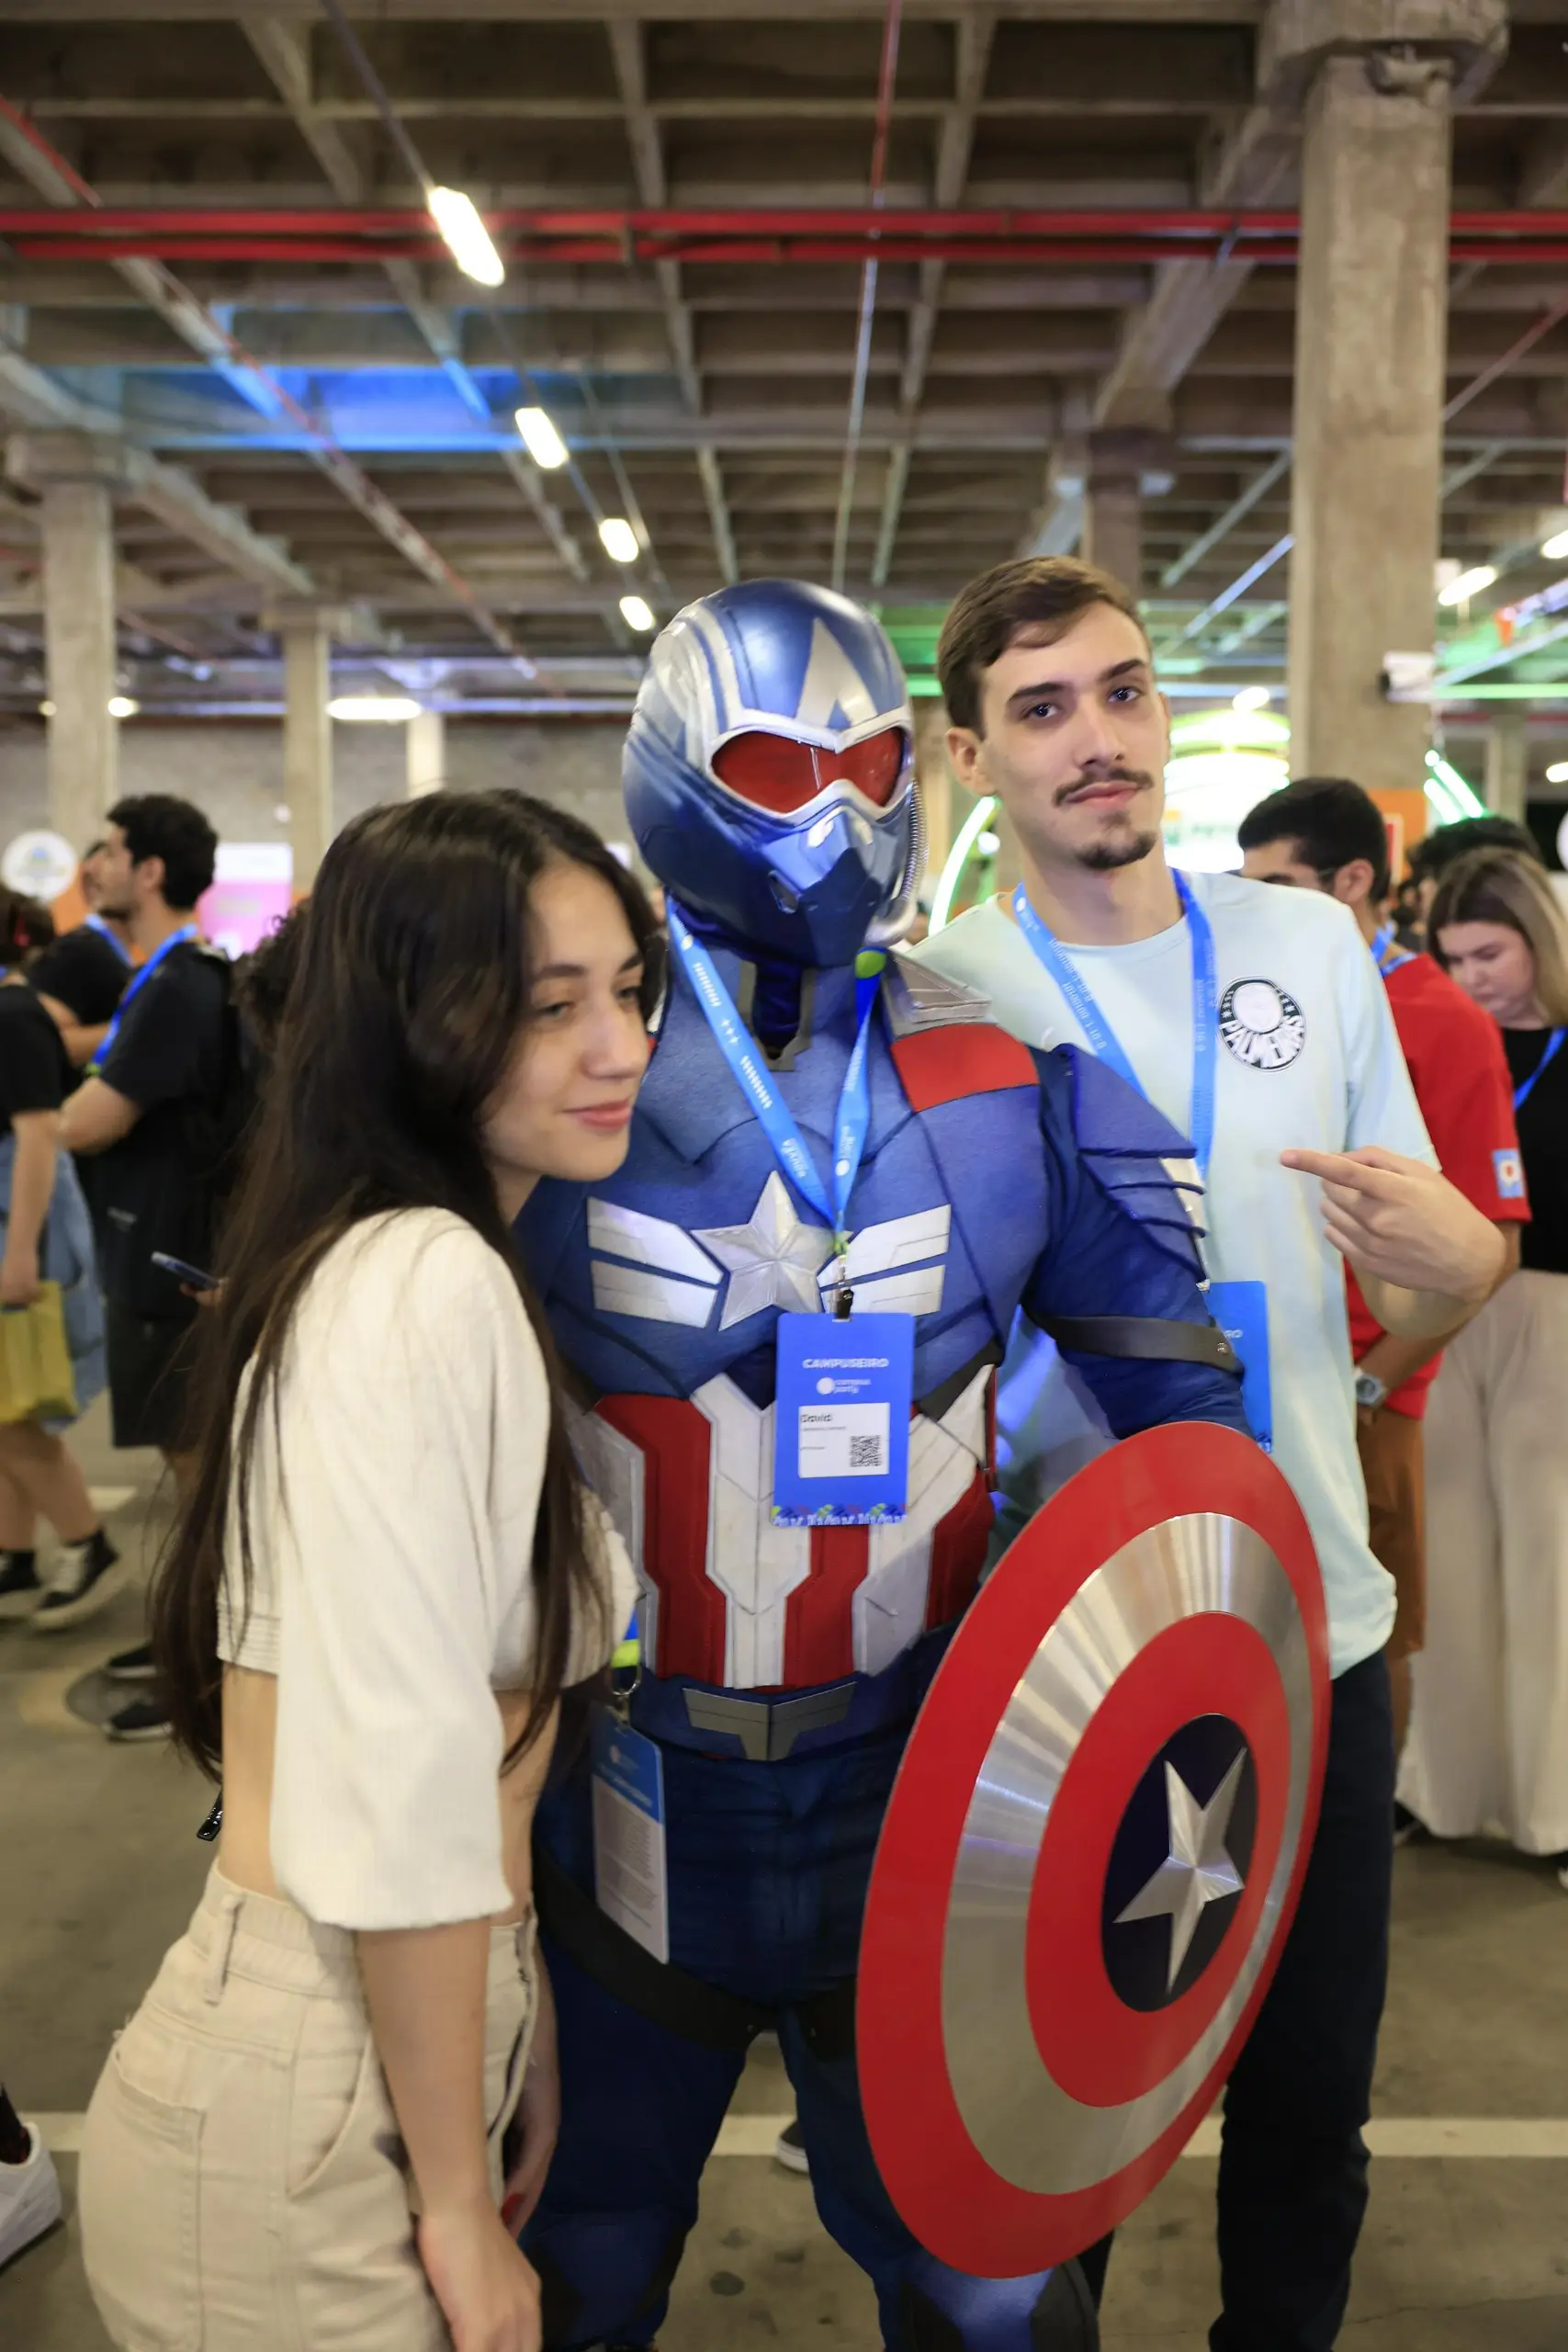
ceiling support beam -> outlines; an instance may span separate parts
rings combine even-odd
[[[967,181],[979,108],[986,84],[995,30],[995,10],[981,7],[958,23],[953,101],[942,116],[931,198],[937,207],[954,207],[960,202]],[[905,358],[899,390],[899,409],[912,429],[923,395],[946,271],[942,262],[925,262],[919,265],[919,291],[908,322]],[[871,577],[874,587],[884,587],[889,575],[912,455],[907,439],[890,454]]]
[[[81,451],[91,450],[95,476],[112,487],[116,496],[141,506],[229,571],[275,594],[310,596],[318,592],[309,572],[290,558],[282,543],[255,531],[239,509],[216,503],[189,474],[127,444],[119,435],[43,430],[15,435],[6,449],[8,478],[39,493],[67,472],[81,471]]]
[[[1142,423],[1141,407],[1150,394],[1167,397],[1180,384],[1253,271],[1249,260],[1179,259],[1158,266],[1150,300],[1128,317],[1118,358],[1100,388],[1094,421],[1099,425]],[[1200,206],[1262,206],[1274,197],[1294,162],[1299,141],[1293,126],[1281,121],[1267,105],[1253,106],[1218,149],[1199,187]]]
[[[1183,552],[1161,575],[1161,588],[1174,587],[1246,517],[1288,470],[1291,460],[1289,451],[1278,453],[1213,525],[1190,544]]]
[[[640,21],[616,18],[607,27],[639,199],[644,207],[660,210],[669,204],[668,183],[659,123],[649,103],[643,26]],[[704,396],[690,310],[683,300],[679,265],[671,261],[658,261],[653,267],[676,374],[685,402],[695,420],[703,416]],[[727,585],[739,579],[734,537],[719,463],[711,439],[705,436],[697,444],[697,462],[720,575]]]
[[[259,61],[268,73],[333,193],[345,204],[362,203],[369,193],[367,171],[336,125],[317,110],[310,79],[309,28],[279,21],[274,13],[252,10],[242,16],[242,26]],[[381,265],[401,304],[470,413],[485,424],[492,421],[489,400],[463,359],[459,327],[449,312],[425,296],[416,264],[393,258]],[[537,469],[520,451],[502,453],[505,469],[534,511],[560,560],[576,580],[586,581],[589,570],[582,550],[545,489]]]
[[[477,626],[504,652],[519,651],[503,624],[395,504],[265,368],[252,359],[209,311],[161,263],[127,259],[111,265],[178,334],[213,365],[252,405],[269,416],[287,418],[310,436],[308,455],[370,525],[433,584],[468,610]],[[98,206],[96,194],[39,135],[17,110],[0,98],[0,154],[51,204],[69,209]]]

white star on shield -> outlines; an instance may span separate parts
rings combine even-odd
[[[789,1310],[820,1312],[823,1305],[816,1278],[833,1252],[832,1236],[825,1227],[802,1223],[780,1174],[770,1174],[750,1221],[744,1225],[694,1230],[693,1237],[731,1272],[720,1328],[729,1328],[772,1305]]]
[[[1245,1883],[1224,1844],[1246,1760],[1245,1751],[1237,1756],[1207,1804],[1201,1806],[1168,1758],[1165,1766],[1168,1831],[1168,1857],[1117,1917],[1116,1924],[1165,1917],[1171,1920],[1167,1992],[1174,1987],[1207,1905],[1238,1894]]]

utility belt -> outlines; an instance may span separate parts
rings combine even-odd
[[[912,1723],[956,1626],[949,1626],[923,1635],[878,1676],[856,1675],[828,1685],[769,1695],[715,1689],[684,1677],[643,1676],[629,1694],[628,1717],[636,1729],[662,1745],[679,1746],[712,1757],[778,1763],[798,1755],[826,1753]]]
[[[912,1724],[954,1630],[952,1625],[924,1636],[882,1673],[771,1698],[715,1690],[680,1677],[645,1677],[629,1696],[629,1720],[646,1736],[714,1758],[779,1763],[802,1753],[823,1753]],[[780,2011],[705,1982],[671,1963],[662,1963],[604,1914],[536,1837],[534,1854],[534,1895],[541,1928],[592,1979],[661,2030],[707,2048],[743,2052],[760,2032],[775,2030]],[[826,2063],[853,2054],[856,1984],[852,1977],[800,2002],[789,2004],[813,2052]]]

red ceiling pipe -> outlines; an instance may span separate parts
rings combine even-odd
[[[484,214],[492,230],[559,235],[867,235],[888,229],[906,236],[997,238],[1035,236],[1294,237],[1300,221],[1294,211],[1234,211],[1170,207],[1083,209],[1043,207],[994,209],[862,208],[498,209]],[[315,209],[112,206],[64,216],[85,238],[107,236],[118,231],[178,233],[388,235],[429,233],[429,216],[420,208],[340,207]],[[1455,211],[1450,217],[1454,234],[1495,239],[1568,236],[1568,210]],[[12,205],[0,207],[0,233],[36,232],[61,225],[59,209]]]

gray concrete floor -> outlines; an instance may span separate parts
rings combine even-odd
[[[140,1599],[131,1592],[86,1629],[48,1640],[0,1623],[0,2073],[24,2110],[73,2114],[85,2108],[107,2046],[189,1912],[207,1864],[194,1833],[207,1808],[205,1784],[159,1747],[114,1747],[70,1709],[65,1696],[106,1654],[139,1637]],[[1485,1847],[1426,1847],[1399,1856],[1393,1984],[1379,2074],[1377,2113],[1390,2118],[1568,2118],[1568,1903],[1550,1870]],[[1343,2345],[1352,2352],[1562,2352],[1568,2344],[1568,2160],[1380,2158]],[[667,2352],[735,2352],[735,2346],[874,2352],[880,2340],[867,2288],[817,2223],[808,2185],[761,2156],[718,2156],[714,2160],[662,2341]],[[1104,2315],[1105,2352],[1201,2352],[1216,2305],[1212,2160],[1184,2159],[1120,2235]],[[0,2346],[6,2352],[105,2352],[69,2223],[0,2273]],[[153,1457],[112,1454],[100,1410],[85,1429],[83,1451],[94,1484],[136,1489],[111,1521],[118,1541],[144,1565],[162,1522]],[[736,2101],[739,2113],[777,2115],[791,2104],[776,2051],[756,2051]],[[70,2205],[75,2161],[60,2160]]]

